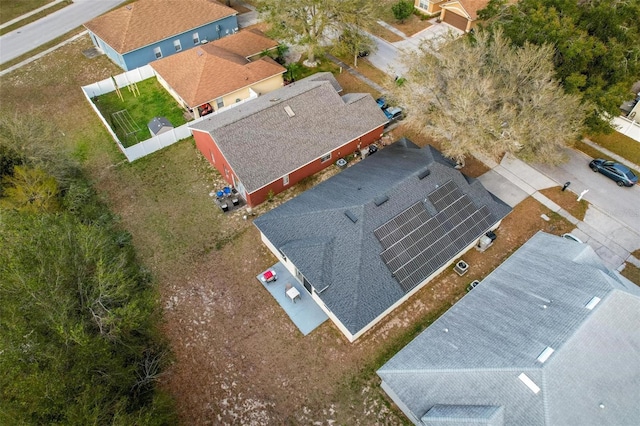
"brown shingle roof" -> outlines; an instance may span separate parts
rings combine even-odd
[[[278,45],[278,42],[265,36],[260,30],[254,29],[248,29],[229,36],[224,37],[210,43],[219,47],[247,58],[267,50],[274,48]]]
[[[85,27],[98,36],[119,53],[123,54],[158,41],[236,14],[236,11],[212,0],[139,0],[128,5],[102,15],[86,23]]]
[[[455,4],[455,3],[459,3],[469,15],[473,21],[477,19],[477,12],[487,6],[490,0],[455,0],[441,5],[444,7]]]
[[[192,108],[268,78],[284,73],[286,69],[268,57],[264,57],[259,60],[251,62],[241,55],[225,50],[214,44],[209,44],[196,47],[161,59],[150,63],[153,68],[186,103]]]

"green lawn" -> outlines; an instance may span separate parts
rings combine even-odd
[[[640,164],[640,142],[626,136],[618,132],[614,132],[610,134],[590,135],[587,138],[598,144],[604,148],[615,153],[632,162],[635,164]]]
[[[4,23],[47,4],[54,0],[0,0],[0,23]]]
[[[123,101],[118,97],[117,93],[113,92],[93,98],[95,103],[107,121],[118,136],[126,148],[151,137],[147,125],[154,117],[159,116],[165,117],[176,127],[186,123],[183,110],[158,82],[155,77],[136,83],[140,94],[136,96],[133,91],[121,87],[120,92],[123,97]],[[125,130],[113,119],[113,113],[126,109],[136,125],[132,126],[139,129],[134,135],[127,136]]]

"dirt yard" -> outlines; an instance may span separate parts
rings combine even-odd
[[[123,229],[130,230],[140,258],[152,274],[159,291],[164,315],[163,328],[175,357],[161,384],[174,397],[183,425],[299,425],[399,425],[408,423],[381,392],[375,370],[463,295],[470,281],[484,277],[540,228],[558,234],[571,230],[570,225],[529,197],[504,220],[495,243],[484,254],[473,250],[462,258],[471,266],[468,274],[461,278],[449,269],[355,343],[349,343],[329,321],[304,338],[254,276],[277,261],[260,242],[256,228],[238,212],[224,215],[211,199],[210,192],[223,186],[220,176],[206,162],[189,139],[134,163],[127,164],[89,107],[78,87],[120,72],[103,57],[88,60],[79,53],[91,45],[86,37],[1,80],[3,106],[33,118],[56,121],[74,157],[78,159],[111,209],[120,216]],[[257,209],[257,215],[294,194],[289,193]],[[552,220],[545,223],[539,214],[546,213]],[[303,186],[313,185],[315,180],[308,180]]]

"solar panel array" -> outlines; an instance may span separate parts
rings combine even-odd
[[[438,211],[436,215],[431,217],[421,202],[416,203],[374,231],[375,235],[383,246],[382,259],[398,281],[403,290],[407,292],[423,281],[484,233],[494,223],[493,216],[485,205],[478,209],[467,195],[463,194],[453,181],[449,181],[431,193],[428,198]]]

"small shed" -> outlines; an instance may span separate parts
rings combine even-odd
[[[166,117],[155,117],[148,123],[148,127],[152,136],[155,136],[173,129],[174,127],[169,121]]]

